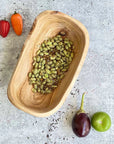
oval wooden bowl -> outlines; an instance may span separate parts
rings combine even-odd
[[[65,100],[72,88],[84,62],[88,49],[89,43],[89,39],[88,32],[86,29],[80,22],[73,18],[67,15],[57,11],[53,11],[49,10],[43,12],[37,16],[33,24],[32,28],[24,45],[17,65],[12,77],[10,83],[8,87],[8,97],[11,102],[18,108],[32,115],[39,117],[45,117],[50,115],[56,112],[63,104]],[[74,44],[76,48],[75,51],[75,55],[69,69],[64,78],[59,85],[54,91],[53,93],[47,95],[43,95],[39,93],[34,94],[31,90],[32,86],[28,84],[28,73],[32,68],[32,59],[38,49],[37,45],[41,44],[44,40],[50,37],[52,37],[59,33],[62,30],[66,31],[67,35],[68,38],[73,41]]]

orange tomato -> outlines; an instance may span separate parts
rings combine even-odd
[[[22,34],[23,24],[22,16],[18,13],[15,12],[11,17],[11,20],[12,26],[14,30],[17,35],[21,35]]]

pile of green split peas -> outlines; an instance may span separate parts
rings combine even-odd
[[[31,73],[30,71],[28,75],[29,77],[29,83],[33,85],[32,91],[35,93],[38,92],[43,94],[47,94],[52,92],[58,85],[65,75],[65,72],[67,72],[70,64],[72,62],[74,55],[74,47],[73,43],[69,39],[62,35],[65,33],[60,33],[54,37],[44,41],[43,42],[40,47],[38,51],[36,52],[36,56],[33,57],[33,67]]]

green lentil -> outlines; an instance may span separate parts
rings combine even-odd
[[[36,89],[32,88],[32,92],[36,93],[38,91]]]
[[[29,72],[29,78],[31,78],[32,74],[33,73]]]
[[[38,88],[37,84],[34,84],[34,89],[38,90],[36,89]]]
[[[38,92],[43,94],[47,94],[52,92],[58,85],[61,80],[65,75],[66,71],[68,71],[69,65],[72,61],[74,56],[74,50],[75,48],[72,41],[71,41],[67,38],[65,36],[66,33],[63,31],[62,30],[59,34],[54,37],[44,41],[39,48],[39,44],[38,46],[38,51],[36,52],[36,56],[33,57],[33,64],[32,62],[33,67],[31,71],[28,75],[29,81],[29,83],[33,85],[32,91],[35,93]]]
[[[40,61],[40,57],[38,56],[36,60],[38,63]]]
[[[31,77],[34,78],[35,76],[33,73]]]

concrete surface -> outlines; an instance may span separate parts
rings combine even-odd
[[[11,27],[8,37],[4,39],[0,36],[0,144],[99,144],[114,144],[114,1],[112,0],[47,0],[0,0],[0,19],[5,18],[10,21],[11,14],[16,10],[22,15],[24,23],[23,33],[20,37],[16,36]],[[34,117],[19,110],[12,105],[9,101],[7,97],[7,87],[13,71],[16,65],[21,49],[30,29],[35,18],[39,13],[48,9],[61,11],[72,16],[82,22],[87,28],[89,32],[90,38],[90,42],[89,51],[85,63],[79,76],[72,90],[67,99],[62,107],[58,112],[51,116],[47,118],[40,118]],[[112,125],[110,130],[104,133],[97,132],[92,128],[90,133],[87,137],[83,138],[79,138],[74,135],[71,128],[71,122],[74,115],[76,111],[80,107],[81,95],[84,91],[89,91],[85,98],[85,102],[84,106],[86,111],[92,116],[96,111],[104,111],[108,113],[111,117],[112,121]]]

